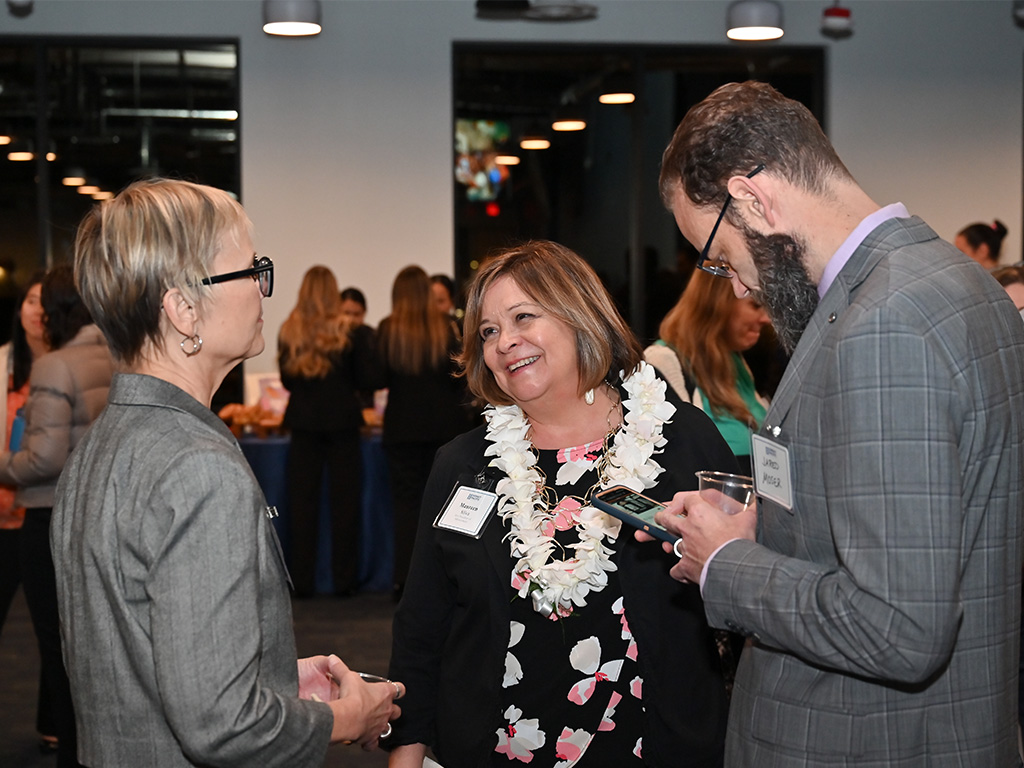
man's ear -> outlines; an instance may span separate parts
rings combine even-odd
[[[751,217],[755,220],[760,220],[769,228],[775,229],[776,223],[775,195],[776,189],[771,179],[763,174],[753,177],[737,175],[730,178],[726,188],[733,199],[733,204],[741,211],[744,218]]]
[[[195,336],[198,319],[198,314],[189,299],[176,288],[170,288],[163,296],[161,305],[165,316],[176,332],[187,338]]]

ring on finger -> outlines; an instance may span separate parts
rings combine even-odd
[[[392,700],[396,700],[401,697],[402,693],[400,686],[396,682],[392,681],[391,682],[395,689],[395,693]]]
[[[683,538],[678,538],[673,545],[673,551],[679,559],[683,559],[684,556],[679,547],[683,542]]]
[[[392,733],[392,726],[390,722],[388,722],[385,730],[380,734],[379,739],[387,739]]]

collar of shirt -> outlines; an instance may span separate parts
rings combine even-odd
[[[827,264],[817,287],[819,298],[823,297],[836,277],[860,244],[866,239],[869,234],[885,221],[894,218],[908,218],[910,214],[902,203],[894,203],[881,208],[863,219],[833,255]]]

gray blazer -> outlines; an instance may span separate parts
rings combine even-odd
[[[765,499],[760,504],[758,543],[739,541],[727,545],[710,564],[703,592],[707,614],[713,626],[736,629],[754,638],[743,654],[734,689],[727,742],[727,765],[762,768],[839,766],[920,768],[1016,766],[1016,701],[1021,584],[1022,442],[1024,438],[1024,325],[1001,286],[917,218],[885,221],[862,243],[824,296],[793,356],[760,432],[788,448],[795,496],[792,511]]]
[[[51,529],[65,659],[72,689],[78,726],[79,760],[92,768],[207,766],[320,766],[327,748],[333,717],[325,704],[297,699],[297,663],[285,568],[262,493],[238,445],[221,420],[186,393],[165,381],[147,376],[117,374],[111,386],[108,406],[72,455],[59,482]]]

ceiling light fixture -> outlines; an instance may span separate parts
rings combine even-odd
[[[749,41],[758,41],[778,39],[784,35],[781,6],[774,0],[736,0],[729,7],[727,14],[727,37],[732,40]]]
[[[524,135],[520,141],[519,148],[526,150],[544,150],[549,148],[551,144],[550,140],[543,136],[530,134],[532,135]]]
[[[0,145],[9,145],[12,141],[12,137],[9,135],[0,135]]]
[[[31,14],[33,7],[33,0],[7,0],[8,10],[12,16],[23,18]]]
[[[286,36],[311,36],[319,34],[322,30],[321,21],[321,6],[319,0],[263,0],[263,30],[267,35]]]
[[[635,102],[635,95],[631,79],[628,74],[620,72],[609,76],[601,86],[598,101],[602,104],[628,104]]]
[[[521,160],[518,156],[507,154],[499,154],[494,157],[494,162],[498,165],[512,166],[520,164]]]
[[[92,195],[100,192],[100,187],[95,185],[84,185],[77,187],[77,193],[84,195]]]
[[[13,151],[8,153],[7,157],[9,161],[18,162],[25,162],[34,160],[35,156],[33,152],[29,151]]]
[[[86,179],[84,171],[79,167],[72,166],[72,167],[67,168],[64,176],[61,180],[61,184],[65,186],[77,187],[86,184]]]
[[[587,125],[585,117],[581,108],[576,103],[565,103],[556,109],[551,127],[553,131],[565,132],[580,131],[585,129]]]
[[[575,0],[533,0],[528,10],[523,13],[524,18],[537,21],[582,21],[596,18],[598,10],[596,6],[588,3],[582,3]]]

